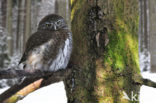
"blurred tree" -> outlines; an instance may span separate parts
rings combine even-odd
[[[2,27],[4,27],[5,29],[6,25],[6,21],[5,23],[6,19],[6,1],[8,0],[1,0],[1,7],[2,5],[1,9],[2,21]]]
[[[19,40],[20,36],[21,32],[20,33],[21,29],[20,31],[21,23],[21,13],[22,7],[21,0],[16,0],[18,1],[17,6],[18,4],[18,9],[17,22],[17,28],[16,41],[16,50],[19,50],[19,47],[20,43],[19,45],[20,38]]]
[[[12,43],[13,39],[12,28],[12,0],[7,0],[7,6],[6,10],[7,8],[6,17],[6,26],[8,38],[8,51],[10,56],[12,56],[13,50],[13,41]]]
[[[31,32],[31,0],[27,0],[25,1],[26,3],[25,2],[26,8],[26,12],[25,17],[26,15],[25,22],[25,28],[24,41],[25,41],[24,44],[25,47],[25,43],[29,36],[30,36]]]

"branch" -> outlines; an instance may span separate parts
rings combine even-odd
[[[33,82],[37,80],[38,79],[40,78],[37,77],[35,78],[27,78],[23,81],[24,82],[18,85],[19,84],[17,84],[13,86],[6,91],[0,95],[0,103],[3,103],[3,101],[10,97],[20,90],[21,89]]]
[[[156,82],[154,82],[148,79],[143,78],[141,75],[136,74],[135,76],[134,74],[133,81],[134,83],[140,85],[145,85],[151,87],[156,88]]]
[[[14,98],[16,102],[17,101],[18,101],[20,97],[24,97],[25,96],[31,92],[35,91],[37,89],[48,85],[62,80],[71,73],[71,70],[69,69],[63,69],[65,70],[61,70],[51,73],[45,73],[48,74],[43,76],[39,76],[28,78],[26,78],[23,82],[23,83],[15,85],[0,95],[0,103],[6,100],[8,101],[12,99],[10,98]],[[31,91],[24,91],[24,89],[28,88],[30,88],[29,89],[33,87],[31,85],[30,87],[31,83],[32,83],[37,80],[41,79],[40,80],[39,82],[40,82],[39,84],[38,82],[36,87],[38,88],[36,88]],[[17,93],[18,95],[18,96],[16,95]],[[29,84],[29,87],[28,86]]]
[[[143,83],[141,84],[144,85],[151,87],[156,88],[156,82],[154,82],[148,79],[142,79]]]
[[[0,70],[0,79],[8,79],[20,77],[35,77],[33,76],[37,77],[41,77],[45,75],[53,73],[50,71],[43,71],[37,70],[33,72],[31,72],[24,70],[19,70],[9,69],[7,70]]]

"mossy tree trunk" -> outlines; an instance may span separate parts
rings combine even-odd
[[[71,26],[73,35],[73,52],[71,60],[72,67],[73,71],[71,75],[65,80],[66,90],[67,91],[68,103],[136,103],[138,99],[138,93],[140,86],[134,81],[140,76],[138,50],[138,24],[139,19],[138,6],[138,0],[77,0],[71,0],[71,18],[72,22]],[[127,94],[130,100],[122,98]]]

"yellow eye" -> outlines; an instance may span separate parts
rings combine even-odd
[[[45,25],[48,27],[50,27],[52,25],[49,23]]]

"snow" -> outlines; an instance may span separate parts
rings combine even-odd
[[[140,103],[156,103],[156,97],[155,99],[156,95],[156,89],[151,87],[145,86],[143,85],[140,90]]]
[[[156,95],[156,88],[154,88],[146,86],[142,85],[144,86],[141,86],[140,91],[140,103],[156,103],[155,100],[156,102],[156,97],[155,99]],[[156,82],[156,73],[144,72],[142,72],[142,76],[145,78],[152,80],[152,81]]]
[[[145,49],[141,52],[139,52],[139,58],[140,62],[139,60],[140,64],[140,70],[143,71],[150,71],[150,66],[151,68],[150,61],[151,63],[150,59],[151,61],[150,52],[146,49]]]
[[[36,91],[31,93],[22,100],[21,100],[17,103],[67,103],[67,99],[65,89],[64,84],[63,82],[59,82],[59,83],[52,84],[50,85],[37,90]]]
[[[143,78],[149,79],[155,82],[156,82],[156,73],[144,72],[143,72],[140,74],[144,77]]]
[[[66,94],[65,87],[63,82],[57,82],[59,83],[55,83],[45,87],[39,89],[33,92],[28,95],[23,99],[17,102],[18,103],[67,103],[67,99]],[[6,88],[0,89],[0,94],[7,90],[8,89],[10,88],[8,87],[4,87]]]
[[[33,92],[28,95],[23,99],[17,102],[18,103],[67,103],[67,99],[65,89],[63,82],[59,82],[59,83],[52,84],[48,86],[44,87]],[[6,88],[0,89],[0,94],[7,90],[9,87],[4,87]]]
[[[0,94],[7,90],[9,87],[4,87],[6,88],[0,89]]]

